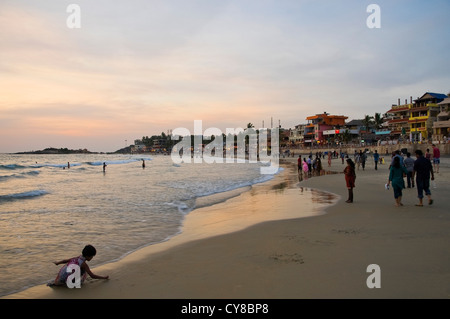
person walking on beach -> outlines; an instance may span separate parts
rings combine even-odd
[[[297,161],[298,169],[299,174],[302,170],[302,162],[301,155],[300,156],[299,154],[298,159]]]
[[[318,157],[316,161],[316,172],[317,176],[321,176],[322,175],[322,171],[323,169],[320,157]]]
[[[360,151],[360,159],[361,165],[363,170],[365,170],[365,165],[367,157],[366,152]]]
[[[377,151],[376,149],[373,155],[375,166],[375,170],[377,170],[379,158],[380,157],[378,152]]]
[[[54,265],[65,264],[60,270],[55,280],[47,285],[51,287],[52,286],[62,286],[67,284],[67,281],[73,272],[69,267],[80,267],[80,284],[82,284],[88,275],[94,279],[109,279],[109,276],[102,276],[94,274],[90,269],[86,262],[91,260],[96,254],[96,250],[94,246],[90,245],[86,245],[82,251],[82,255],[68,259],[63,260],[55,262],[54,261]],[[75,277],[75,283],[77,280]]]
[[[357,168],[357,170],[359,170],[361,161],[361,157],[359,152],[355,154],[355,161]]]
[[[348,191],[348,198],[346,202],[347,203],[353,203],[353,189],[355,186],[356,173],[355,172],[355,165],[353,161],[349,158],[348,160],[347,158],[347,165],[344,171],[345,178],[346,184]]]
[[[106,162],[104,162],[103,165],[103,172],[107,171],[106,170],[106,165],[107,167]]]
[[[389,178],[387,183],[388,187],[392,181],[392,186],[394,193],[394,197],[396,201],[396,207],[403,206],[403,205],[401,201],[402,197],[402,191],[405,187],[404,179],[403,178],[403,174],[407,174],[407,169],[403,166],[400,164],[400,160],[399,157],[394,157],[394,161],[392,166],[390,168]]]
[[[403,156],[402,156],[400,151],[399,150],[395,150],[397,151],[393,152],[391,160],[391,163],[389,168],[393,165],[395,157],[398,157],[400,161],[400,165],[403,166],[404,166],[404,161]]]
[[[440,156],[440,152],[439,148],[437,148],[435,144],[432,144],[433,150],[433,169],[437,172],[435,173],[439,173]]]
[[[430,183],[430,174],[431,176],[431,180],[434,180],[434,174],[432,165],[430,161],[423,156],[423,152],[420,150],[416,150],[415,154],[417,158],[414,164],[413,175],[416,179],[416,184],[418,193],[419,203],[415,206],[423,206],[423,196],[424,198],[423,191],[427,196],[429,205],[433,204],[433,199],[431,198]]]
[[[308,171],[308,175],[311,175],[312,173],[312,155],[309,155],[308,160],[307,158]]]
[[[142,167],[144,170],[145,166],[145,161],[146,160],[142,159]]]
[[[404,164],[407,170],[407,187],[409,188],[414,187],[414,180],[412,174],[413,176],[414,164],[414,159],[411,158],[411,153],[409,152],[406,153],[407,157],[408,158],[404,159]]]
[[[427,148],[425,155],[425,158],[431,161],[431,154],[429,149]]]
[[[307,160],[308,159],[304,158],[303,165],[303,170],[305,177],[305,179],[307,179],[309,172],[309,166],[307,162]]]

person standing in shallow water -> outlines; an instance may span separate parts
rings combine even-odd
[[[349,158],[347,160],[347,165],[344,171],[345,178],[346,184],[348,191],[348,198],[346,202],[349,203],[353,203],[353,188],[355,188],[356,173],[355,172],[355,165],[353,161]]]

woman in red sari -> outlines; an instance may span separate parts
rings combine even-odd
[[[352,203],[353,201],[353,189],[355,186],[355,181],[356,177],[355,170],[355,165],[352,160],[349,157],[347,160],[347,165],[344,171],[345,178],[348,191],[348,198],[347,203]]]

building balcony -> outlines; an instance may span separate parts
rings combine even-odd
[[[409,121],[410,117],[408,116],[404,116],[404,117],[392,119],[388,121],[388,125],[395,123],[400,123],[404,122],[407,123]]]
[[[450,128],[450,120],[445,120],[447,121],[437,121],[433,123],[433,128]]]
[[[438,120],[446,120],[450,118],[450,112],[446,111],[443,111],[438,114],[437,115]]]
[[[413,106],[413,104],[408,104],[406,105],[394,106],[388,111],[386,113],[394,114],[396,113],[400,113],[409,112],[409,111]]]
[[[420,122],[427,121],[429,117],[428,115],[421,115],[417,116],[411,116],[409,119],[409,123]]]

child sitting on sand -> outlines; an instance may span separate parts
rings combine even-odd
[[[80,283],[83,283],[86,278],[86,275],[89,274],[91,278],[96,279],[109,279],[109,276],[100,276],[93,273],[92,272],[86,262],[91,260],[96,254],[96,249],[91,245],[86,245],[82,251],[82,255],[68,259],[63,260],[53,263],[56,265],[65,264],[60,270],[54,282],[48,284],[48,286],[58,286],[65,285],[68,278],[73,272],[69,269],[68,273],[68,266],[73,265],[78,265],[80,268]]]

